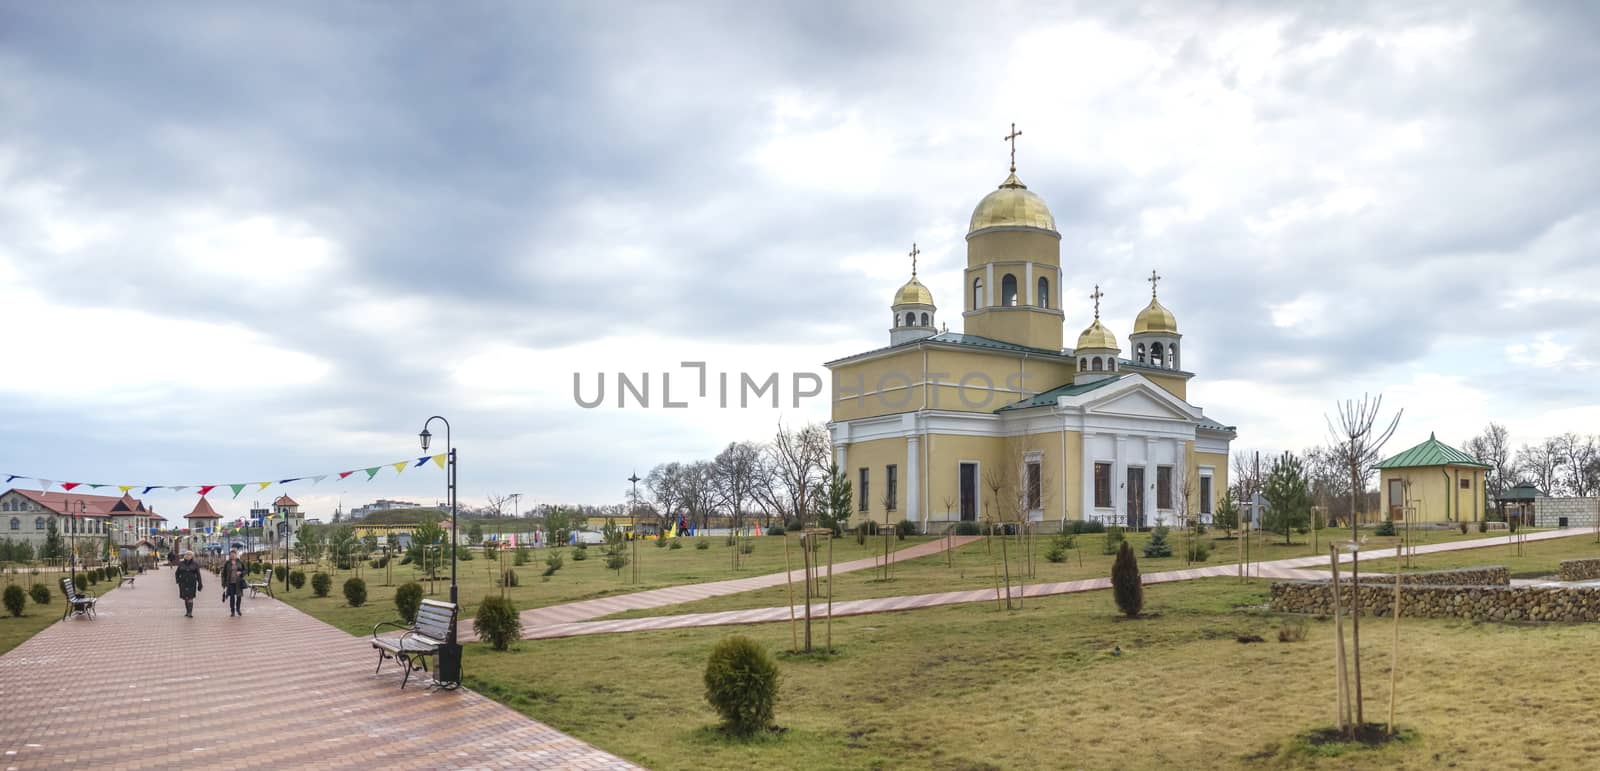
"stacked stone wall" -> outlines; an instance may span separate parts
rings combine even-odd
[[[1487,566],[1449,570],[1433,571],[1401,574],[1403,585],[1472,586],[1506,586],[1510,584],[1509,568],[1502,566]],[[1393,583],[1393,575],[1375,575],[1361,577],[1361,584],[1380,583],[1392,587]],[[1341,579],[1342,583],[1348,580],[1348,573],[1343,573]]]
[[[1558,579],[1562,581],[1584,581],[1600,579],[1600,559],[1592,558],[1567,560],[1561,562],[1558,571]]]
[[[1459,618],[1490,621],[1579,622],[1600,620],[1600,587],[1488,586],[1401,585],[1401,614],[1406,617]],[[1271,589],[1271,609],[1278,612],[1329,615],[1333,613],[1331,583],[1324,581],[1274,583]],[[1391,616],[1395,592],[1393,584],[1369,584],[1363,580],[1360,594],[1363,614]],[[1348,583],[1341,581],[1340,594],[1341,611],[1349,614],[1353,594]]]
[[[1566,527],[1594,527],[1600,519],[1600,497],[1556,497],[1540,496],[1534,500],[1534,522],[1537,527],[1560,527],[1561,519],[1566,518]]]

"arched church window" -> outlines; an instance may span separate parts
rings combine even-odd
[[[1089,363],[1088,358],[1079,358],[1079,371],[1084,372],[1088,371]]]
[[[35,521],[35,526],[36,530],[45,530],[47,526],[46,523],[46,519],[43,517],[38,517]]]
[[[1146,358],[1145,353],[1145,345],[1142,343],[1138,343],[1135,348],[1135,359],[1137,363],[1141,364],[1145,363]]]
[[[925,327],[930,325],[930,320],[929,315],[925,312],[921,314],[920,324]]]
[[[1046,309],[1050,308],[1049,281],[1044,277],[1040,277],[1037,282],[1038,307]]]
[[[1002,279],[1001,296],[1001,303],[1002,307],[1013,307],[1017,305],[1017,281],[1014,275],[1010,274],[1006,274]]]
[[[972,307],[975,310],[984,307],[984,286],[982,277],[978,277],[973,280]]]
[[[1151,362],[1156,368],[1164,367],[1164,355],[1162,343],[1157,342],[1151,345]]]
[[[1092,363],[1092,371],[1098,372],[1103,370],[1103,361],[1101,357],[1094,357]]]

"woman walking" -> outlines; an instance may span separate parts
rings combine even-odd
[[[229,601],[230,609],[230,616],[242,616],[241,604],[243,593],[247,587],[246,567],[236,551],[232,551],[222,567],[221,574],[225,595]]]
[[[194,555],[192,551],[184,551],[182,559],[179,563],[175,572],[175,578],[186,609],[185,616],[192,617],[195,596],[203,587],[200,567],[194,560]]]

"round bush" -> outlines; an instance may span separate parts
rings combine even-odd
[[[301,570],[294,570],[289,573],[288,579],[291,587],[298,590],[304,587],[306,580],[305,573]],[[325,596],[325,591],[319,596]]]
[[[49,605],[51,598],[50,592],[44,585],[36,583],[30,588],[29,593],[36,604],[43,605]]]
[[[908,519],[899,521],[896,525],[897,531],[897,535],[900,539],[917,534],[918,524]]]
[[[394,603],[401,618],[408,624],[414,622],[423,596],[423,589],[419,582],[410,582],[397,587],[394,598]]]
[[[521,637],[521,623],[517,610],[510,600],[496,595],[485,596],[479,606],[474,621],[474,629],[479,639],[488,642],[497,651],[507,650],[510,644]]]
[[[745,636],[733,636],[719,642],[711,652],[704,675],[706,699],[722,718],[726,729],[737,734],[746,735],[771,726],[778,697],[779,675],[777,664],[763,646]]]
[[[273,569],[275,580],[281,582],[285,580],[288,574],[288,568],[283,566],[275,566]]]
[[[518,576],[515,570],[508,568],[503,571],[501,577],[501,585],[505,587],[515,587],[519,586],[519,581]]]
[[[668,542],[668,547],[673,550],[681,549],[682,545],[681,540],[674,538]]]
[[[367,600],[367,589],[365,581],[360,578],[354,577],[347,580],[343,586],[343,593],[350,607],[361,607]]]
[[[74,586],[81,592],[84,588],[88,587],[90,583],[86,574],[75,574],[73,577]]]
[[[311,584],[315,596],[320,597],[326,597],[331,589],[331,576],[320,571],[312,575]]]
[[[583,561],[588,559],[588,550],[581,545],[572,550],[572,554],[571,557],[573,561]]]
[[[710,548],[710,543],[708,539],[702,537],[697,539],[696,540],[695,548],[698,550],[706,550]]]
[[[1385,519],[1380,522],[1375,531],[1375,535],[1380,536],[1392,536],[1396,535],[1396,528],[1392,519]]]
[[[13,584],[6,587],[3,594],[3,601],[6,609],[13,617],[20,617],[26,607],[27,595],[25,591],[21,586]]]
[[[971,521],[963,521],[956,524],[955,535],[968,536],[975,536],[981,533],[978,523]]]
[[[784,535],[786,531],[784,527],[773,525],[766,530],[766,535],[771,536],[780,536]]]

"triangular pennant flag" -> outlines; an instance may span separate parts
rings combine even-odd
[[[338,477],[341,481],[346,478],[356,472],[352,470],[352,471],[339,472]]]
[[[409,461],[402,461],[390,464],[399,473],[403,472],[408,465]]]
[[[444,469],[446,466],[446,462],[447,454],[438,454],[433,457],[433,461],[437,464],[439,468]]]
[[[186,485],[184,486],[173,486],[171,489],[175,492],[181,492],[189,487]],[[200,494],[204,495],[204,491]]]
[[[164,486],[150,485],[152,486],[145,486],[142,491],[141,495],[149,495],[150,491],[155,489],[159,489]]]
[[[324,480],[328,475],[324,474],[311,477],[314,486]]]
[[[273,483],[269,481],[258,482],[258,490],[264,490]]]
[[[118,490],[125,494],[129,492],[134,486],[130,485],[118,485]]]
[[[381,466],[376,466],[365,469],[366,474],[367,473],[369,481],[376,475],[381,468]]]
[[[244,484],[230,484],[229,486],[233,493],[233,498],[236,499],[246,485]]]
[[[217,485],[206,485],[199,489],[198,493],[202,498],[210,493]]]
[[[62,482],[62,486],[65,491],[70,491],[82,483],[68,482]]]
[[[41,486],[41,492],[46,492],[55,483],[51,480],[41,479],[37,479]]]
[[[287,479],[279,480],[278,484],[285,484],[301,480],[302,478],[291,478]]]
[[[97,489],[108,486],[104,484],[89,484],[88,486],[92,489]]]
[[[428,456],[424,456],[417,459],[415,466],[413,468],[422,466],[432,458]]]

